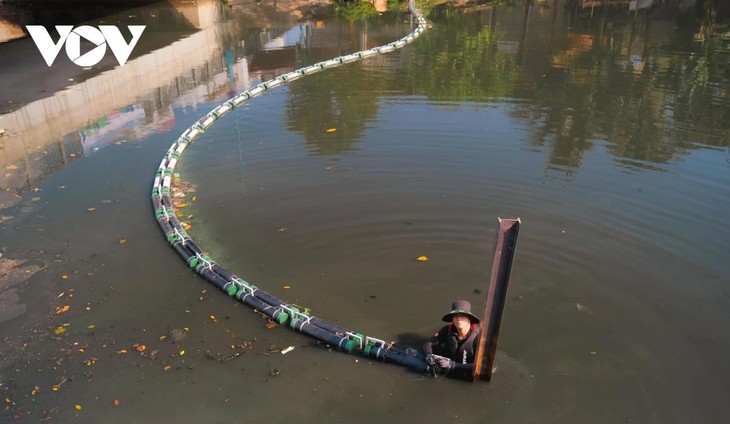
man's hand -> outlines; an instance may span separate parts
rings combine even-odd
[[[437,365],[442,369],[449,370],[449,369],[453,369],[456,365],[454,361],[448,358],[444,357],[439,357],[436,361]]]

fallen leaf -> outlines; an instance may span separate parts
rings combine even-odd
[[[59,277],[64,280],[67,280],[68,279],[68,275],[64,274]]]
[[[330,128],[325,131],[328,133],[332,133],[336,131],[336,128]]]
[[[122,350],[118,350],[117,353],[120,354],[125,354],[129,352],[125,349],[120,349]]]
[[[75,407],[76,410],[80,411],[82,408],[83,407],[79,404],[76,404]]]
[[[52,391],[55,392],[59,391],[60,390],[60,386],[56,385],[52,386]]]
[[[165,335],[161,336],[160,335],[159,340],[161,340],[161,341],[167,338],[167,336]]]
[[[179,353],[179,356],[183,356],[185,354],[185,350],[181,350]]]
[[[118,244],[121,245],[125,244],[126,243],[126,239],[122,238],[118,239]]]
[[[430,259],[426,256],[420,256],[416,259],[419,261],[424,262],[429,260]]]
[[[192,225],[188,223],[182,223],[182,226],[185,231],[186,231],[192,228]]]
[[[268,329],[276,328],[275,327],[279,325],[276,322],[270,321],[265,324],[265,327]]]
[[[172,366],[170,365],[168,365],[164,367],[163,370],[164,371],[168,371],[172,369]]]
[[[54,331],[55,335],[60,335],[66,332],[66,328],[62,326],[58,326]]]
[[[95,328],[95,324],[91,324],[87,326],[87,329],[93,329]]]
[[[282,227],[277,230],[279,232],[283,232],[287,230],[287,227]]]
[[[70,306],[69,305],[65,305],[56,308],[56,314],[59,314],[67,312],[70,308]]]
[[[146,346],[141,344],[137,345],[135,345],[135,349],[139,352],[144,352],[146,350]]]
[[[40,390],[38,386],[35,386],[31,392],[31,396],[35,396],[39,391]]]
[[[193,200],[193,202],[197,200],[197,196],[193,196],[191,199],[192,202]]]
[[[289,289],[292,287],[288,285],[284,285],[283,288],[284,289]]]

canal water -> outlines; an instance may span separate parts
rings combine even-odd
[[[186,151],[175,176],[186,194],[179,204],[190,235],[222,265],[256,285],[329,321],[383,339],[417,347],[438,328],[453,299],[465,298],[482,311],[498,217],[522,219],[493,381],[486,383],[437,378],[338,352],[290,330],[276,326],[219,292],[187,268],[164,239],[155,222],[148,194],[162,155],[183,130],[225,99],[275,76],[324,59],[389,43],[412,31],[410,14],[395,10],[352,21],[320,9],[290,12],[288,4],[173,2],[140,7],[101,20],[121,25],[144,23],[150,36],[120,69],[110,57],[91,69],[79,69],[60,54],[57,68],[47,68],[28,38],[0,44],[0,52],[24,62],[22,70],[0,59],[4,99],[0,141],[0,261],[17,277],[0,280],[2,420],[99,423],[176,422],[468,422],[721,423],[730,399],[730,313],[730,231],[725,225],[730,209],[730,34],[710,12],[657,6],[652,10],[592,9],[553,0],[461,9],[439,6],[425,10],[431,28],[414,43],[397,52],[322,72],[268,92],[221,119]]]

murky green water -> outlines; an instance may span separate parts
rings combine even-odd
[[[0,325],[4,343],[0,391],[12,400],[5,417],[20,413],[29,421],[51,416],[62,422],[369,422],[379,419],[427,422],[722,422],[730,393],[728,362],[730,231],[724,226],[730,207],[728,60],[730,41],[722,26],[674,15],[659,6],[650,14],[582,9],[551,2],[459,11],[435,8],[428,17],[433,26],[415,43],[398,52],[316,74],[258,97],[217,123],[184,154],[179,177],[197,186],[196,199],[185,211],[193,238],[227,268],[286,300],[313,308],[313,314],[377,337],[417,344],[435,330],[453,298],[468,298],[480,311],[488,278],[497,217],[520,217],[523,221],[499,346],[498,370],[491,382],[471,384],[432,378],[323,349],[295,331],[265,328],[263,319],[225,297],[186,268],[165,241],[153,218],[148,196],[152,178],[165,150],[186,127],[232,94],[299,66],[396,40],[410,31],[408,14],[390,13],[365,21],[349,22],[330,17],[299,21],[266,8],[254,19],[212,3],[197,10],[199,30],[163,50],[140,51],[136,60],[155,60],[159,72],[144,75],[103,73],[68,89],[97,93],[83,110],[93,120],[61,106],[48,129],[36,127],[3,138],[4,184],[20,197],[8,197],[0,241],[4,257],[25,258],[47,267],[15,289],[27,311]],[[32,120],[34,103],[0,118],[0,127]],[[168,17],[157,30],[192,14],[160,8],[145,13]],[[159,337],[186,326],[188,337],[175,344]],[[144,344],[154,358],[134,352],[134,343]],[[129,79],[127,98],[112,89]],[[283,356],[269,347],[297,347]],[[56,95],[50,100],[61,105],[74,98]],[[71,311],[56,315],[54,308],[69,304]],[[65,323],[63,336],[52,334]]]

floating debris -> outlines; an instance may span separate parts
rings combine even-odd
[[[185,339],[187,335],[187,331],[183,329],[173,329],[172,331],[171,329],[169,336],[172,342],[174,343],[178,343]]]

